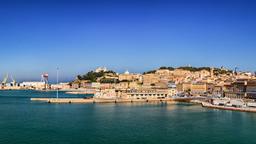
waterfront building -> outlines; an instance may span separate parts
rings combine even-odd
[[[126,92],[127,97],[130,99],[163,99],[168,98],[169,91],[167,89],[165,90],[157,90],[147,89],[144,89],[140,90],[130,90]]]
[[[71,86],[72,89],[76,89],[80,88],[80,83],[74,82],[73,82]]]
[[[198,83],[181,83],[177,85],[177,88],[178,92],[186,92],[192,95],[196,95],[194,96],[201,95],[201,96],[204,95],[211,94],[212,93],[214,88],[214,84],[208,83],[196,82]]]
[[[92,82],[91,85],[92,88],[100,88],[101,87],[101,83],[97,82]]]
[[[51,84],[51,89],[55,89],[56,91],[56,89],[65,90],[69,90],[71,87],[69,83],[61,83],[57,84]]]
[[[39,89],[37,90],[41,89],[45,89],[46,87],[46,83],[44,82],[39,82],[33,81],[35,82],[24,82],[20,83],[20,87],[31,89]]]
[[[191,83],[178,83],[177,86],[177,91],[180,92],[186,92],[191,91]]]
[[[82,80],[78,83],[80,83],[80,86],[78,87],[83,88],[91,88],[92,86],[92,84],[87,80]]]
[[[193,83],[195,84],[191,84],[191,94],[194,95],[205,95],[207,91],[207,85],[204,83]]]
[[[157,89],[151,90],[153,89],[128,89],[124,90],[110,89],[104,89],[106,90],[101,90],[97,92],[96,93],[94,97],[94,98],[99,99],[111,99],[136,100],[141,100],[146,99],[150,100],[155,99],[164,99],[168,98],[173,95],[174,95],[173,91],[171,90],[166,89],[162,90]]]
[[[117,99],[118,97],[117,93],[115,89],[104,89],[106,90],[101,90],[96,92],[94,96],[94,98],[99,99]]]
[[[243,98],[256,99],[256,80],[246,79],[240,79],[236,81],[231,84],[229,89],[226,89],[224,92],[225,97],[233,98],[237,98],[241,99]]]
[[[221,85],[214,85],[213,92],[211,93],[215,96],[222,96],[223,94],[223,86]]]
[[[256,99],[256,80],[249,80],[246,84],[245,82],[246,86],[246,92],[245,97]]]

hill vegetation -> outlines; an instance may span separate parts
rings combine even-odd
[[[178,67],[177,69],[187,70],[193,72],[204,70],[210,71],[212,69],[209,67],[191,67],[188,66],[184,67]]]
[[[88,80],[90,82],[96,82],[98,78],[104,77],[104,76],[108,75],[112,75],[116,76],[117,75],[116,72],[112,71],[107,71],[103,72],[105,71],[97,72],[91,71],[83,75],[78,75],[77,78],[79,80]],[[104,81],[109,81],[109,79],[105,79]]]

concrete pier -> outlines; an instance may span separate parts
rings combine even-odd
[[[173,99],[98,99],[92,98],[88,99],[78,98],[31,98],[31,101],[38,101],[50,103],[125,103],[142,102],[162,102],[173,101]]]
[[[77,98],[31,98],[31,101],[38,101],[50,103],[93,103],[94,101],[93,99],[89,99]]]
[[[174,98],[156,99],[108,99],[90,98],[55,98],[31,98],[31,101],[38,101],[50,103],[128,103],[143,102],[147,103],[148,102],[191,102],[193,100],[199,100],[198,98],[194,98],[190,97],[191,98]]]
[[[238,107],[232,107],[222,106],[214,105],[210,103],[206,102],[202,102],[202,107],[210,108],[215,109],[227,110],[234,111],[247,112],[251,112],[255,113],[256,112],[256,108],[244,107],[245,108],[241,107],[242,108]]]

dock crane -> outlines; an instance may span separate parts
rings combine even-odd
[[[9,74],[7,74],[4,78],[2,82],[2,86],[6,85],[7,81],[9,77]]]
[[[7,84],[9,77],[11,80],[13,82],[9,83],[13,86],[17,85],[16,84],[16,83],[15,79],[11,76],[10,78],[9,75],[10,74],[6,74],[6,75],[3,80],[2,82],[2,86],[5,86]]]
[[[12,79],[11,85],[14,86],[17,84],[15,78],[14,80],[13,76],[11,76],[11,81]]]

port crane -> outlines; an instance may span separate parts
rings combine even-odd
[[[5,86],[7,83],[9,79],[10,78],[12,82],[11,83],[12,86],[16,85],[16,80],[12,77],[13,76],[9,77],[9,73],[8,75],[7,73],[2,82],[2,86]]]

